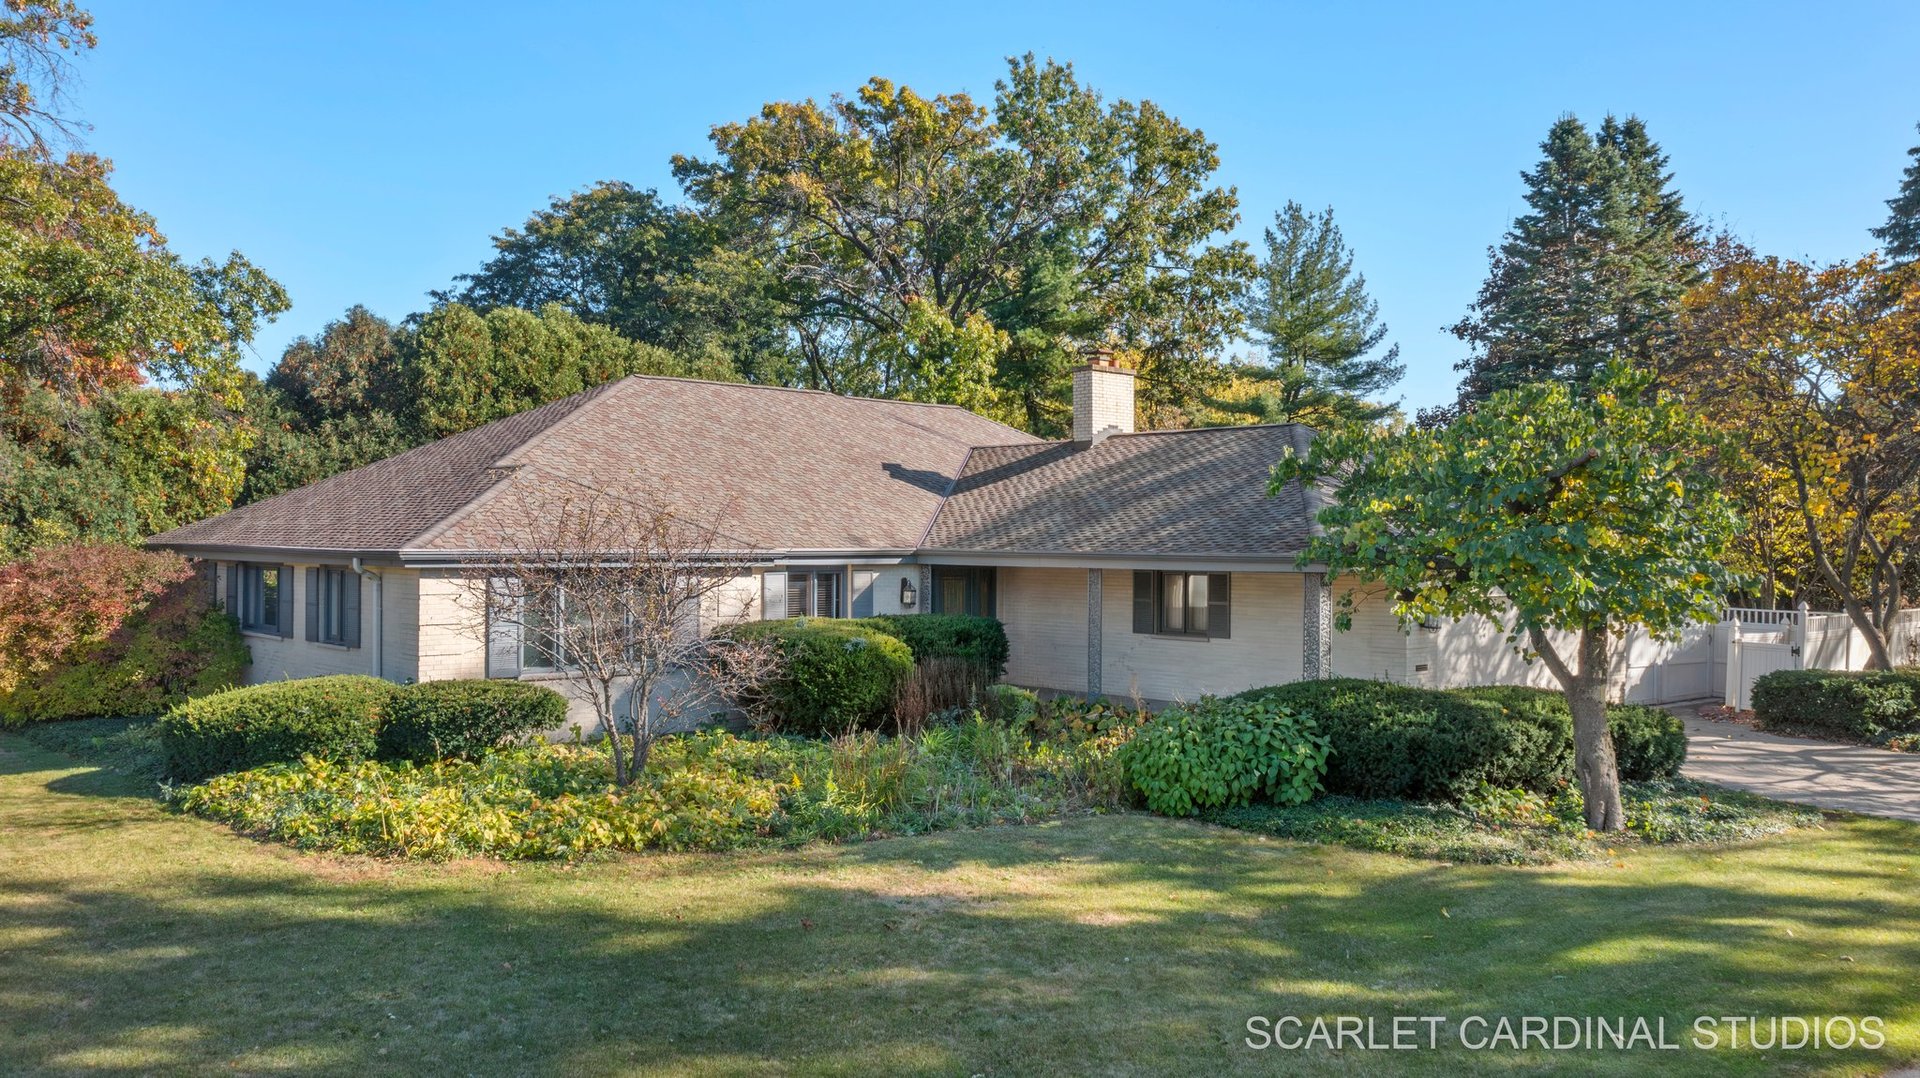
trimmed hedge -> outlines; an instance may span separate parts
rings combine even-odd
[[[475,760],[493,750],[565,724],[568,703],[560,694],[540,685],[505,680],[452,680],[421,683],[400,688],[390,699],[378,737],[379,757],[424,762],[457,758]]]
[[[1010,649],[1004,626],[998,619],[983,616],[940,614],[913,614],[909,615],[881,615],[857,620],[856,624],[865,625],[901,640],[908,646],[916,663],[938,658],[960,659],[978,668],[989,682],[1004,675]]]
[[[158,725],[167,774],[174,781],[196,782],[216,774],[248,769],[265,763],[296,760],[305,754],[336,761],[365,759],[375,755],[380,723],[398,688],[390,682],[364,675],[342,675],[258,685],[215,694],[176,706],[159,720]]]
[[[745,623],[728,630],[738,639],[772,639],[779,648],[783,662],[780,674],[744,697],[741,702],[763,725],[780,732],[829,737],[853,730],[876,727],[886,715],[896,690],[914,669],[914,654],[902,640],[863,623],[838,619],[798,618]]]
[[[1312,718],[1333,744],[1324,782],[1329,792],[1367,798],[1456,801],[1481,786],[1547,791],[1572,779],[1572,719],[1562,696],[1547,690],[1505,686],[1455,690],[1436,690],[1356,679],[1328,679],[1248,690],[1239,697],[1267,699]],[[1672,775],[1684,758],[1685,740],[1679,720],[1651,708],[1610,706],[1609,718],[1623,779],[1633,781]]]
[[[1756,720],[1760,728],[1790,732],[1822,732],[1853,740],[1872,741],[1903,733],[1920,733],[1920,667],[1905,667],[1889,671],[1784,670],[1765,674],[1756,680],[1751,693]]]

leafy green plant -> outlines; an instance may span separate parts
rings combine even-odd
[[[1763,675],[1754,682],[1752,697],[1756,720],[1761,728],[1792,733],[1814,732],[1852,740],[1873,741],[1904,733],[1920,733],[1920,666],[1874,671],[1782,670]]]
[[[421,683],[398,688],[388,702],[377,742],[380,757],[421,762],[452,758],[474,759],[491,750],[539,732],[559,728],[566,722],[567,702],[561,695],[541,685],[503,680],[452,680]]]
[[[1148,721],[1121,749],[1127,775],[1152,811],[1171,816],[1190,816],[1203,809],[1246,804],[1258,797],[1280,804],[1302,804],[1320,790],[1330,744],[1309,719],[1269,700],[1204,698],[1196,704],[1171,708]]]
[[[158,728],[168,776],[175,781],[195,781],[214,775],[309,756],[325,760],[353,761],[375,755],[379,726],[397,688],[385,680],[359,675],[341,675],[258,685],[215,694],[176,706],[159,720]]]
[[[832,736],[877,725],[885,717],[898,687],[913,669],[913,654],[901,640],[864,625],[843,620],[803,618],[745,623],[728,631],[740,639],[770,638],[778,645],[782,662],[778,675],[759,684],[741,702],[764,729],[785,733]]]

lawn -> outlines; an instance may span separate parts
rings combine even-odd
[[[164,810],[140,783],[7,736],[0,757],[0,1070],[21,1071],[471,1073],[1224,1073],[1388,1067],[1436,1073],[1555,1065],[1576,1072],[1873,1073],[1920,1058],[1920,827],[1851,817],[1742,847],[1633,850],[1617,862],[1542,868],[1454,866],[1130,814],[771,853],[627,856],[578,865],[420,864],[300,853]],[[1241,1041],[1253,1015],[1664,1015],[1676,1040],[1696,1015],[1880,1015],[1887,1021],[1888,1049],[1878,1052],[1252,1052]]]

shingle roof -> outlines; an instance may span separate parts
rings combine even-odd
[[[153,538],[152,545],[188,549],[259,547],[364,552],[487,550],[513,487],[564,476],[607,491],[646,488],[681,504],[723,513],[719,524],[756,548],[775,550],[910,550],[915,547],[973,446],[1020,441],[1030,436],[957,407],[844,397],[822,392],[636,375]]]
[[[1277,556],[1298,554],[1314,532],[1319,495],[1292,483],[1271,498],[1265,493],[1268,471],[1286,452],[1306,450],[1310,429],[1290,424],[1212,428],[1116,435],[1090,445],[1058,442],[977,448],[922,545],[927,549],[1005,554]]]

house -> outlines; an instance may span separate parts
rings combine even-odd
[[[1073,373],[1073,439],[1047,442],[953,406],[843,397],[823,392],[644,376],[629,377],[152,538],[149,544],[203,560],[251,646],[250,682],[360,672],[399,681],[483,677],[548,678],[499,626],[476,629],[460,599],[467,567],[498,542],[515,489],[561,474],[603,491],[644,486],[697,512],[727,506],[727,531],[761,554],[733,594],[747,617],[841,616],[932,611],[990,614],[1004,621],[1012,646],[1007,681],[1045,690],[1171,700],[1308,677],[1346,675],[1430,681],[1433,634],[1403,630],[1379,599],[1359,603],[1350,632],[1333,632],[1333,590],[1319,572],[1295,562],[1316,525],[1317,492],[1295,485],[1268,497],[1267,469],[1287,451],[1303,449],[1312,433],[1293,424],[1136,433],[1133,372],[1097,361]]]

